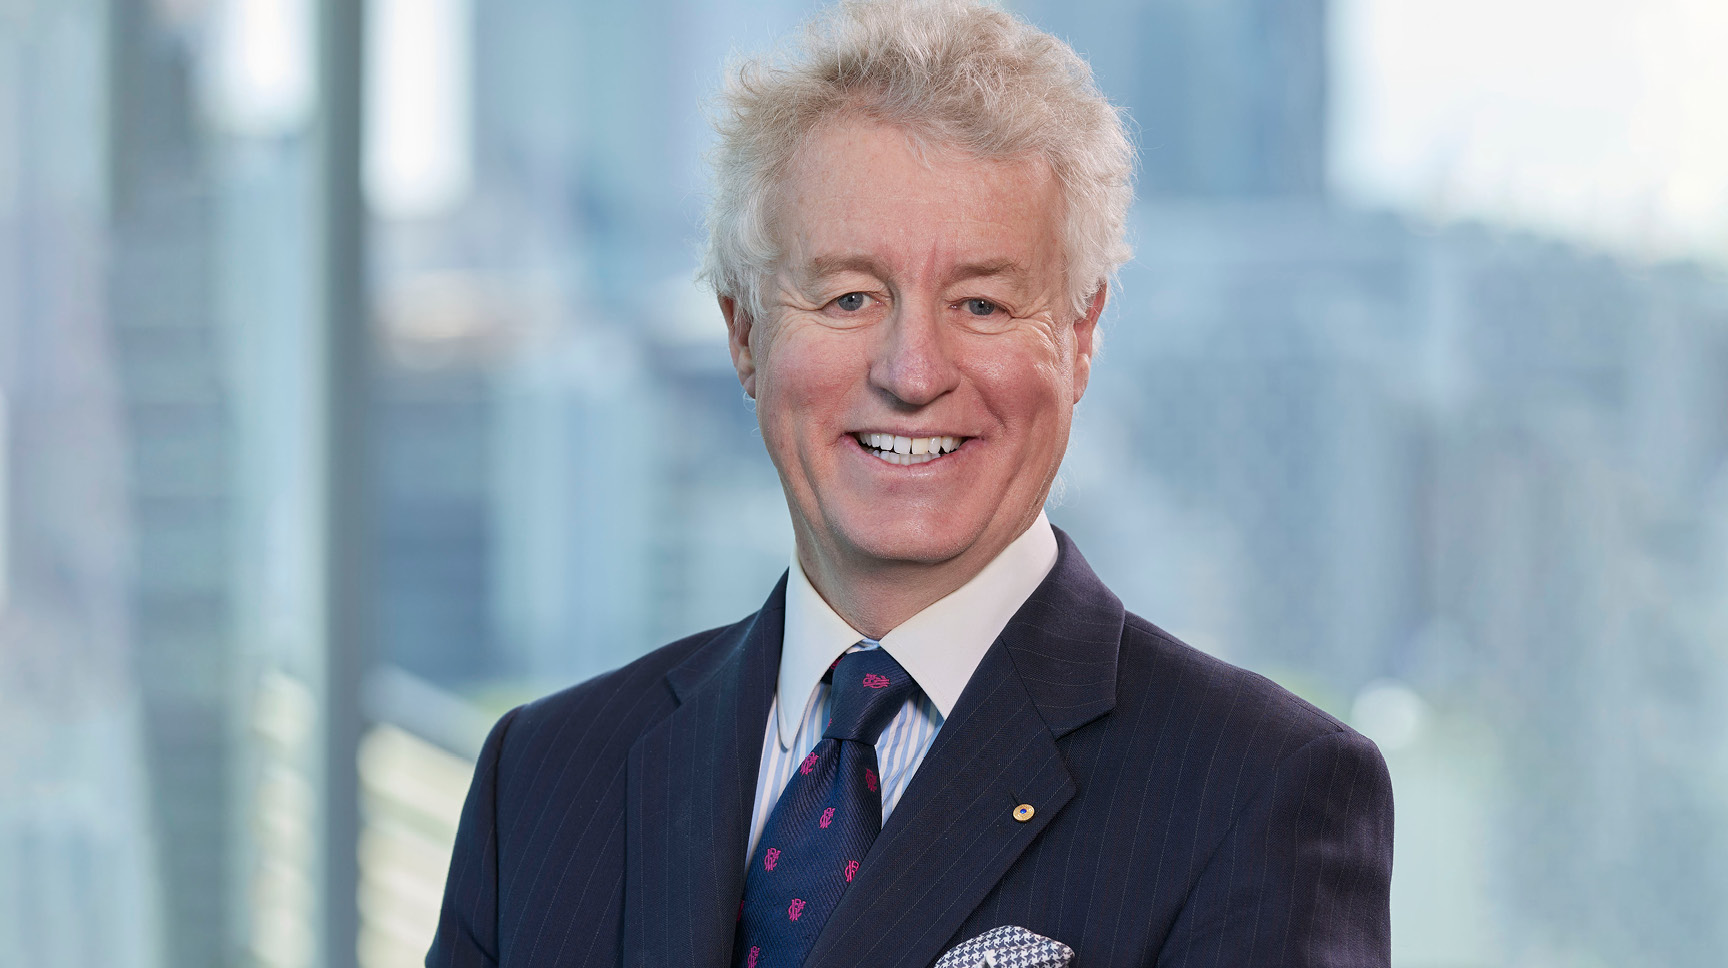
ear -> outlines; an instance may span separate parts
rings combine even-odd
[[[754,324],[749,312],[740,305],[735,297],[720,294],[718,302],[728,330],[728,349],[740,382],[747,396],[755,399],[755,380],[756,370],[754,356],[750,341]]]
[[[1074,325],[1075,341],[1074,368],[1074,404],[1079,402],[1088,386],[1092,359],[1099,344],[1098,322],[1107,300],[1108,283],[1101,280],[1097,289],[1092,297],[1085,314],[1076,320]]]

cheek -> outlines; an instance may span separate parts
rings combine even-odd
[[[981,354],[972,370],[978,384],[995,409],[1006,419],[1023,423],[1040,424],[1062,419],[1072,404],[1072,371],[1063,363],[1059,350],[1043,341],[1030,341],[1007,353],[996,347],[993,353]]]
[[[785,434],[795,427],[824,423],[841,412],[852,391],[862,384],[864,370],[848,351],[846,341],[831,334],[793,329],[778,334],[758,371],[758,403],[760,419],[766,434],[772,422]]]

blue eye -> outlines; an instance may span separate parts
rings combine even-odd
[[[964,301],[963,305],[973,315],[982,317],[994,314],[998,309],[997,305],[987,299],[977,298],[972,298]]]
[[[842,310],[848,312],[853,312],[862,308],[866,296],[860,292],[853,292],[838,297],[835,301],[835,305]]]

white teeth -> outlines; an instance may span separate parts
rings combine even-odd
[[[939,455],[932,453],[921,455],[900,454],[890,451],[872,451],[874,455],[885,462],[901,466],[907,466],[925,463],[937,459]]]
[[[871,432],[857,434],[856,439],[876,456],[886,462],[902,466],[924,463],[957,450],[967,438],[950,436],[936,436],[916,438],[883,433]]]

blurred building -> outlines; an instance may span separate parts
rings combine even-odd
[[[1183,198],[1228,199],[1296,197],[1317,198],[1327,189],[1327,0],[1108,0],[1083,5],[1037,0],[1010,5],[1018,12],[1069,42],[1090,64],[1101,89],[1130,112],[1141,154],[1138,193],[1142,199]]]
[[[224,964],[230,960],[230,736],[227,418],[222,347],[208,308],[211,254],[205,187],[187,110],[186,55],[140,8],[79,2],[11,13],[19,30],[0,35],[7,87],[9,156],[0,197],[6,311],[0,313],[0,393],[8,402],[0,492],[7,496],[0,554],[6,561],[0,605],[0,704],[9,713],[0,759],[0,929],[19,958],[39,964]],[[37,138],[11,127],[20,119],[46,119]]]
[[[221,331],[214,305],[216,228],[211,175],[196,112],[193,53],[174,25],[142,3],[110,6],[109,232],[111,241],[107,311],[126,422],[128,507],[135,540],[130,615],[133,625],[131,662],[142,697],[145,767],[150,778],[168,963],[215,968],[232,962],[239,943],[233,855],[237,748],[234,669],[235,618],[233,413],[227,333]]]
[[[386,655],[417,674],[453,689],[505,677],[553,686],[593,675],[690,630],[733,620],[768,589],[786,561],[790,530],[726,352],[717,310],[691,283],[692,229],[704,176],[697,155],[707,136],[700,105],[734,30],[759,24],[781,30],[803,11],[742,4],[609,7],[532,0],[496,0],[472,8],[472,186],[446,211],[380,223],[378,289],[386,335],[382,541]],[[646,45],[666,62],[711,65],[702,71],[650,71],[636,53]]]

